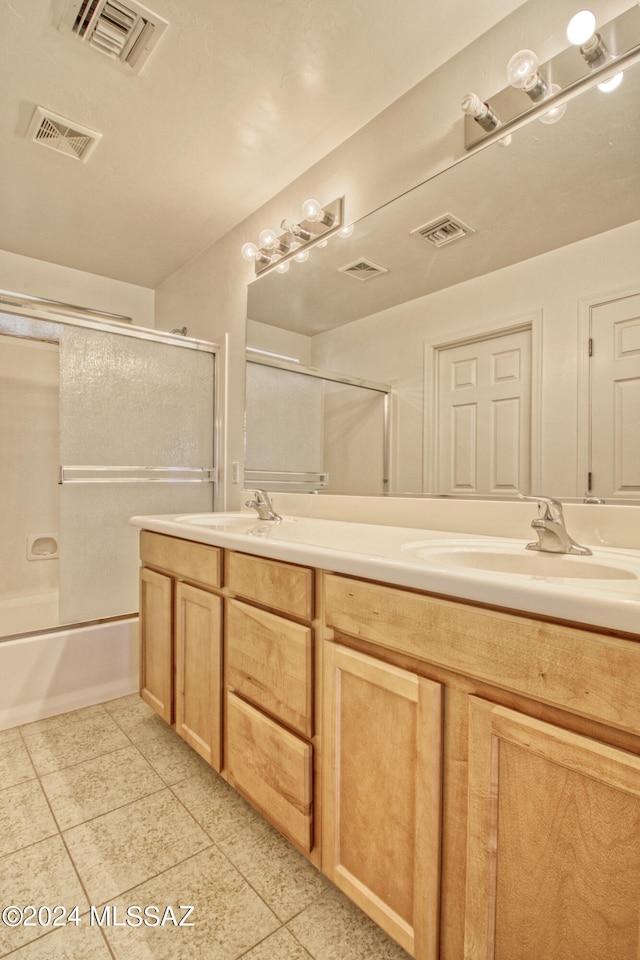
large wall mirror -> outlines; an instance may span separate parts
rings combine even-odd
[[[640,492],[640,66],[627,69],[619,89],[606,94],[594,86],[571,100],[561,121],[549,125],[534,119],[504,143],[496,141],[357,222],[350,239],[335,238],[284,274],[272,273],[249,284],[247,342],[283,354],[282,343],[302,344],[302,364],[341,376],[391,387],[390,454],[384,469],[358,471],[359,455],[352,469],[339,470],[339,485],[324,488],[335,493],[392,493],[512,497],[518,490],[564,497],[634,500]],[[325,460],[348,460],[348,434],[333,435],[326,425],[318,427]],[[358,425],[355,406],[348,428],[368,446],[366,418]],[[439,230],[434,246],[429,225],[447,215],[453,222]],[[287,431],[278,441],[286,462]]]

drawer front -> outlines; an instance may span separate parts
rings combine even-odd
[[[312,712],[313,701],[312,628],[288,620],[236,600],[229,600],[227,608],[227,684],[229,688],[309,739],[313,735]]]
[[[312,747],[231,693],[227,693],[227,771],[229,782],[251,800],[265,817],[302,850],[308,853],[312,847]]]
[[[163,535],[143,530],[140,537],[140,553],[142,562],[166,571],[179,578],[196,582],[209,587],[219,587],[221,583],[221,550],[217,547]]]
[[[306,620],[311,620],[313,616],[313,571],[308,568],[282,562],[252,556],[232,551],[227,551],[226,584],[236,594],[295,617]]]
[[[635,733],[637,729],[637,705],[640,700],[640,644],[623,639],[489,609],[332,574],[328,574],[323,581],[327,624],[339,634],[359,638],[526,696]]]

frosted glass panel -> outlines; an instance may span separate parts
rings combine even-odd
[[[209,512],[212,508],[210,483],[180,484],[149,483],[127,484],[92,483],[88,484],[62,484],[61,489],[60,511],[63,519],[59,550],[60,576],[60,622],[66,623],[90,620],[136,612],[138,608],[139,531],[128,523],[130,516],[182,512]]]
[[[60,336],[61,464],[83,464],[210,467],[213,461],[212,354],[161,343],[82,328],[63,327]]]
[[[63,327],[60,339],[60,461],[63,466],[177,467],[212,468],[214,448],[213,376],[214,358],[211,353],[84,328]],[[60,488],[60,618],[63,623],[127,614],[138,609],[138,532],[127,524],[130,515],[213,510],[213,487],[212,483],[113,482],[117,474],[105,473],[105,481],[85,483],[63,483]]]
[[[323,467],[323,381],[294,372],[248,362],[246,369],[246,408],[245,467],[250,470],[303,472],[321,472]]]

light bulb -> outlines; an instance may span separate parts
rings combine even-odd
[[[535,53],[527,49],[519,51],[510,58],[507,67],[507,78],[510,85],[518,89],[526,89],[527,82],[537,74],[539,62]]]
[[[288,260],[284,262],[280,263],[275,267],[276,272],[283,273],[288,272],[290,264]]]
[[[354,228],[353,224],[343,226],[338,232],[338,235],[343,238],[348,238],[353,234]]]
[[[305,249],[294,255],[293,259],[297,262],[301,263],[306,261],[309,257],[309,250]]]
[[[578,12],[570,21],[567,28],[567,37],[569,42],[577,46],[583,46],[593,36],[596,24],[596,18],[592,11],[586,9]]]
[[[320,203],[316,199],[310,198],[303,203],[301,209],[303,217],[307,220],[313,222],[319,220],[325,215]]]
[[[556,123],[564,116],[568,105],[564,103],[552,107],[539,117],[540,122],[549,125]],[[554,83],[549,86],[549,95],[555,94],[561,91],[561,85]]]
[[[261,231],[258,236],[258,240],[261,246],[266,249],[272,249],[277,245],[278,237],[274,230],[268,228]]]
[[[241,248],[241,254],[244,259],[250,262],[254,262],[258,259],[260,252],[256,244],[251,242],[244,243]]]
[[[609,79],[597,85],[599,90],[606,93],[611,92],[619,87],[624,77],[624,72],[619,72]]]

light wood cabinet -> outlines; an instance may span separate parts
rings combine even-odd
[[[339,827],[325,825],[324,866],[339,885],[419,960],[434,956],[441,960],[576,960],[640,959],[640,644],[625,638],[436,597],[414,591],[326,573],[324,580],[327,661],[325,707],[324,778],[326,820],[337,819]],[[411,825],[397,823],[394,801],[384,793],[390,773],[375,778],[375,745],[389,738],[401,772],[411,751],[397,741],[400,725],[392,707],[371,683],[359,678],[360,692],[345,678],[359,672],[363,656],[377,665],[378,677],[397,667],[440,685],[443,700],[439,940],[435,954],[431,952],[429,919],[414,915],[413,944],[390,914],[393,900],[375,889],[375,877],[402,872],[405,884],[415,873],[415,862],[397,863],[398,833],[411,836]],[[350,858],[359,873],[351,890],[340,874],[352,871],[338,845],[353,832],[366,835],[367,805],[362,803],[362,782],[382,792],[387,817],[375,822],[371,842],[375,864],[371,867],[360,850]],[[360,729],[367,745],[372,740],[370,771],[361,755],[357,775],[351,766],[360,746],[354,729]],[[404,891],[405,916],[412,897]],[[418,758],[410,762],[419,777]],[[330,833],[341,829],[339,841]]]
[[[303,852],[318,862],[314,768],[316,744],[314,711],[315,657],[313,617],[314,607],[314,574],[309,568],[228,551],[225,558],[225,584],[228,595],[226,610],[226,773],[228,780],[275,826]]]
[[[176,730],[215,770],[222,770],[222,599],[214,590],[220,586],[221,570],[221,551],[217,548],[142,530],[140,546],[142,565],[140,576],[140,695],[169,724],[175,723]]]
[[[636,960],[640,955],[639,931],[640,877],[640,757],[627,752],[472,696],[470,700],[469,748],[469,805],[465,932],[465,960],[511,960],[538,960],[542,957],[567,960],[583,957],[593,960]]]
[[[172,724],[173,704],[173,661],[172,596],[173,586],[171,577],[142,566],[140,573],[140,695],[167,723]]]
[[[640,644],[640,640],[531,617],[402,588],[142,532],[140,694],[245,797],[417,960],[575,960],[640,960]]]
[[[325,664],[325,691],[323,869],[332,880],[411,954],[432,960],[437,957],[440,839],[441,685],[344,647],[327,644]]]
[[[175,590],[175,646],[176,664],[175,717],[176,731],[217,771],[222,770],[222,745],[221,728],[222,704],[222,599],[216,595],[178,580]]]
[[[312,746],[233,694],[227,693],[227,771],[229,781],[253,802],[256,807],[302,851],[309,853],[313,845],[312,826],[313,791],[312,780]]]

